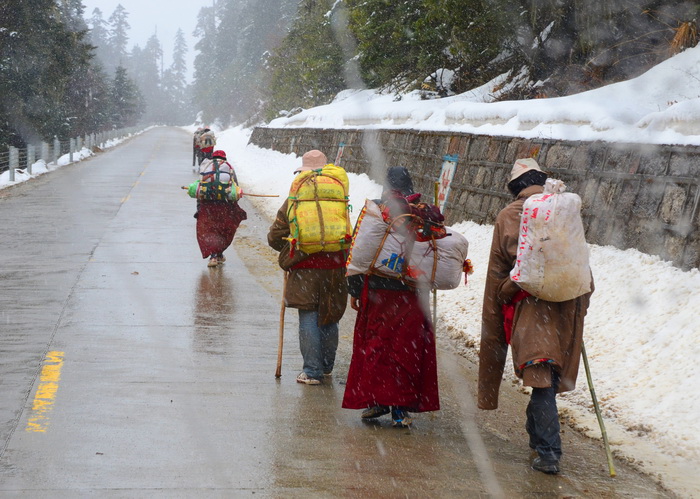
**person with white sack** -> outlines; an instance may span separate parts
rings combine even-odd
[[[526,412],[526,427],[529,437],[529,445],[538,454],[531,464],[533,469],[550,474],[559,473],[559,462],[562,455],[559,420],[555,397],[557,393],[573,390],[577,379],[583,339],[584,320],[594,287],[590,268],[582,269],[590,279],[587,287],[578,287],[561,301],[548,301],[525,291],[510,275],[523,256],[523,240],[519,241],[522,230],[524,206],[530,197],[531,203],[562,194],[543,194],[547,176],[533,158],[515,160],[508,187],[515,199],[499,213],[495,221],[482,309],[482,327],[479,360],[478,407],[485,410],[497,410],[499,391],[510,343],[515,373],[522,380],[523,385],[533,388]],[[582,263],[568,263],[574,271]],[[536,294],[541,288],[536,286],[528,289]],[[567,280],[567,276],[559,274],[557,281]],[[537,271],[547,274],[546,267]],[[548,218],[557,214],[547,213]]]

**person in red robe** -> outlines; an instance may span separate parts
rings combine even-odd
[[[237,202],[232,202],[228,200],[208,200],[200,199],[198,203],[196,217],[197,221],[196,228],[196,234],[201,253],[203,258],[209,258],[208,266],[214,267],[225,262],[224,252],[231,244],[241,222],[247,219],[247,215]],[[214,151],[212,160],[204,160],[200,166],[200,174],[203,182],[211,181],[210,177],[214,177],[218,168],[219,181],[225,183],[233,181],[235,185],[239,184],[232,166],[226,161],[226,154],[223,150]]]
[[[412,423],[411,412],[439,411],[439,400],[435,338],[428,305],[429,290],[421,290],[406,284],[400,280],[364,274],[347,277],[352,306],[357,312],[354,334],[353,351],[342,406],[349,409],[364,409],[361,415],[362,419],[373,419],[391,413],[393,427],[407,428]],[[408,170],[402,167],[393,167],[388,170],[382,198],[377,202],[383,207],[387,207],[393,217],[405,212],[408,201],[417,202],[421,194],[414,194],[412,182]]]

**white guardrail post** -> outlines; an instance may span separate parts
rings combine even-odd
[[[27,171],[31,176],[32,172],[32,166],[35,161],[36,151],[35,145],[29,144],[27,146]]]
[[[54,136],[52,156],[53,163],[56,164],[58,163],[58,159],[60,156],[60,143],[59,139],[55,136]]]
[[[9,149],[9,178],[10,182],[15,182],[15,171],[19,166],[19,151],[16,147],[10,146]]]

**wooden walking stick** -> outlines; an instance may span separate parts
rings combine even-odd
[[[288,277],[289,272],[285,271],[284,274],[283,287],[280,313],[279,334],[278,348],[277,363],[275,375],[276,379],[281,377],[282,356],[283,350],[284,328],[284,319],[286,306],[285,301],[285,293]]]
[[[607,434],[601,412],[594,389],[592,379],[585,348],[585,346],[582,342],[582,348],[581,352],[586,373],[588,383],[594,406],[594,407],[601,431],[608,463],[609,471],[611,477],[615,477],[616,473],[611,452],[608,441]]]
[[[433,288],[432,294],[433,292],[433,327],[436,331],[437,327],[437,290]],[[439,182],[434,182],[434,204],[439,207],[438,200]]]

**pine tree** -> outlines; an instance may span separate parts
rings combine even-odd
[[[80,30],[80,22],[73,17],[79,12],[68,8],[59,11],[53,0],[37,0],[30,3],[20,0],[5,0],[0,6],[0,14],[3,24],[0,34],[0,95],[2,99],[0,111],[0,141],[4,144],[22,145],[27,142],[51,138],[55,135],[66,137],[73,132],[73,123],[91,109],[72,109],[68,103],[69,89],[78,76],[90,63],[90,47],[84,40],[87,32]]]
[[[95,48],[95,56],[103,68],[108,71],[112,66],[112,62],[110,58],[109,35],[109,25],[103,18],[103,13],[99,8],[95,8],[89,21],[90,29],[89,41]]]
[[[108,70],[127,63],[128,52],[127,47],[129,38],[128,33],[130,26],[128,22],[128,13],[122,5],[118,4],[114,11],[108,19],[109,27],[108,44],[110,53],[108,66]]]
[[[192,98],[193,104],[200,114],[202,119],[207,122],[212,122],[219,114],[220,88],[222,84],[217,67],[216,57],[217,51],[217,22],[216,11],[214,7],[202,7],[198,14],[198,21],[194,33],[199,39],[195,45],[195,49],[199,52],[194,61],[194,75],[192,87]]]
[[[416,36],[416,24],[426,16],[426,10],[423,0],[407,0],[399,2],[393,2],[385,0],[348,0],[344,2],[350,7],[350,28],[358,41],[359,62],[363,78],[368,86],[373,88],[391,86],[401,90],[412,84],[419,78],[416,69],[418,65],[418,55],[421,50],[419,40]]]
[[[112,127],[110,112],[110,93],[109,82],[100,65],[96,64],[81,66],[72,76],[65,99],[67,111],[71,118],[70,122],[71,128],[70,136],[82,136]]]
[[[189,119],[189,106],[186,100],[186,92],[187,88],[186,77],[186,63],[185,59],[187,51],[187,45],[182,30],[178,29],[176,33],[173,54],[173,61],[170,67],[164,72],[162,80],[162,88],[166,102],[164,119],[166,124],[185,124]]]
[[[303,0],[299,7],[299,12],[284,40],[269,61],[268,68],[270,74],[269,97],[266,108],[268,118],[274,118],[280,111],[300,107],[306,108],[329,103],[337,93],[346,88],[343,69],[344,59],[341,46],[337,43],[335,34],[331,25],[331,13],[332,3],[325,0]]]
[[[127,71],[123,66],[117,66],[110,90],[110,121],[114,128],[121,128],[131,126],[137,123],[143,112],[143,99],[139,92],[138,88],[128,76]]]

